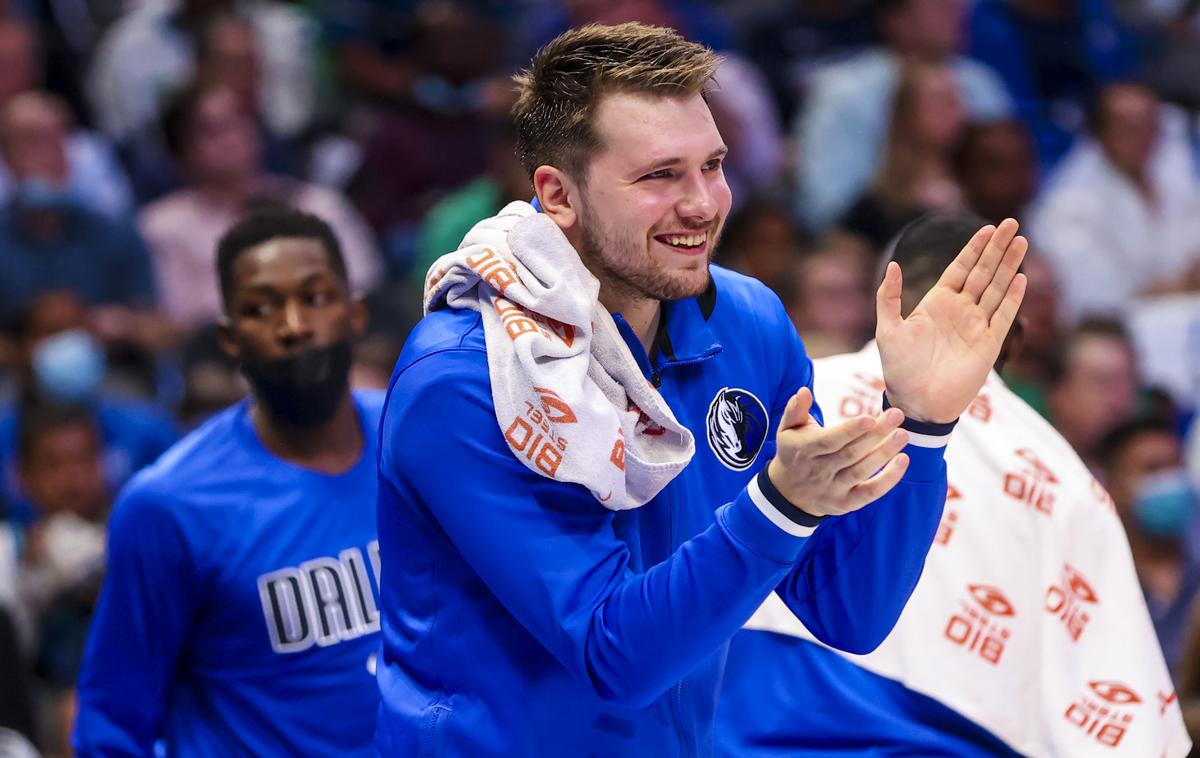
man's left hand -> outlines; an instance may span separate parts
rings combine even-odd
[[[1029,246],[1025,238],[1017,235],[1018,223],[1008,218],[997,227],[986,226],[978,231],[907,318],[901,316],[902,275],[898,263],[890,262],[877,295],[877,339],[889,402],[914,420],[946,424],[957,419],[978,394],[998,356],[1006,336],[1015,319],[1026,289],[1026,277],[1017,271]]]

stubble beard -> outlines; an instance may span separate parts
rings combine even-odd
[[[716,237],[712,239],[701,271],[667,269],[649,255],[649,251],[641,250],[629,234],[613,234],[581,217],[581,249],[578,251],[585,265],[600,282],[602,291],[606,290],[622,298],[648,299],[662,301],[680,300],[700,295],[708,288],[710,276],[708,267],[712,260]]]

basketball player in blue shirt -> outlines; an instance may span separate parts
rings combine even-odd
[[[543,213],[524,228],[543,230],[552,221],[598,285],[598,299],[643,376],[660,394],[677,422],[694,433],[694,454],[681,472],[640,507],[614,511],[585,486],[552,478],[557,466],[610,430],[585,426],[549,385],[536,385],[543,407],[523,410],[540,430],[552,416],[569,445],[532,440],[500,422],[491,374],[512,338],[567,342],[555,328],[507,328],[469,308],[435,308],[413,330],[395,369],[381,426],[379,536],[384,565],[379,753],[390,756],[622,756],[705,756],[713,751],[713,714],[730,637],[773,589],[823,641],[850,652],[868,652],[888,634],[913,590],[939,522],[947,490],[943,451],[952,426],[985,381],[1024,293],[1024,278],[1016,272],[1027,246],[1012,220],[980,230],[911,315],[901,318],[901,271],[892,265],[878,294],[878,337],[891,411],[825,428],[812,395],[813,367],[778,298],[761,283],[709,264],[732,198],[722,170],[726,148],[704,97],[718,60],[712,52],[661,28],[627,24],[573,29],[547,45],[519,78],[515,114],[521,155]],[[627,440],[663,436],[664,427],[640,422],[627,439],[578,463],[627,471]],[[518,279],[514,268],[508,281],[496,273],[478,274],[484,303]],[[553,268],[540,261],[527,286],[540,291]],[[593,375],[587,355],[556,375]],[[527,461],[537,451],[537,472],[512,451],[528,445]],[[537,354],[547,377],[559,354]],[[503,222],[502,217],[476,227],[481,235]],[[526,240],[519,225],[503,241]],[[450,276],[435,266],[430,283]]]
[[[279,211],[248,218],[230,230],[218,245],[217,264],[226,313],[220,332],[223,348],[240,363],[254,396],[212,418],[131,481],[118,498],[110,522],[108,572],[90,633],[79,683],[79,712],[72,742],[79,756],[150,756],[159,740],[168,755],[225,756],[337,756],[369,754],[378,701],[373,672],[378,641],[375,443],[381,397],[348,391],[352,343],[365,327],[365,305],[351,296],[338,241],[323,220],[293,211]]]

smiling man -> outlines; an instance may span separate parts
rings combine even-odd
[[[375,745],[382,755],[522,756],[691,756],[711,754],[713,712],[728,639],[773,589],[822,640],[845,650],[868,652],[890,631],[915,584],[940,518],[947,488],[942,454],[951,426],[980,388],[1015,315],[1025,284],[1016,270],[1027,246],[1013,221],[981,230],[909,318],[900,317],[901,272],[893,266],[879,291],[879,338],[891,410],[825,429],[811,393],[812,367],[781,303],[763,284],[709,264],[732,200],[722,169],[726,149],[704,98],[717,61],[712,52],[665,29],[627,24],[573,29],[550,43],[518,78],[518,148],[544,214],[528,215],[518,203],[472,230],[462,248],[434,265],[427,283],[428,316],[415,328],[396,367],[382,420],[379,507],[383,656],[379,679],[383,700]],[[612,424],[588,424],[591,403],[563,402],[570,392],[610,403]],[[512,420],[508,391],[523,380],[537,391]],[[567,324],[561,289],[591,298]],[[624,501],[596,482],[617,472],[624,476]]]
[[[293,210],[253,216],[234,226],[219,243],[217,266],[226,314],[219,331],[223,348],[240,363],[254,396],[216,415],[129,482],[119,497],[110,520],[108,572],[90,633],[79,683],[79,714],[72,743],[78,756],[153,756],[160,741],[167,755],[282,756],[369,756],[378,695],[372,678],[379,620],[371,574],[377,574],[375,531],[375,442],[382,397],[347,390],[353,340],[365,329],[365,306],[351,295],[339,243],[325,221]]]

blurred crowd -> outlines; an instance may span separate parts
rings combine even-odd
[[[1197,0],[405,0],[0,0],[0,683],[0,725],[22,734],[47,755],[64,755],[80,651],[103,568],[106,510],[121,484],[209,414],[245,396],[246,384],[216,342],[220,303],[213,261],[216,242],[232,221],[259,207],[293,205],[328,219],[340,237],[354,287],[368,298],[373,326],[358,348],[351,380],[356,387],[384,387],[407,330],[419,316],[423,273],[479,219],[532,192],[512,148],[510,75],[542,44],[572,25],[636,20],[673,27],[724,55],[709,102],[731,152],[725,167],[735,199],[717,261],[763,280],[780,295],[814,357],[856,350],[872,335],[878,263],[896,232],[929,210],[971,209],[992,222],[1016,216],[1032,243],[1020,346],[1003,368],[1005,379],[1067,438],[1107,487],[1123,517],[1152,616],[1184,701],[1200,696],[1200,630],[1193,602],[1200,585],[1200,521],[1195,517],[1200,445],[1190,431],[1200,389],[1200,23]]]

